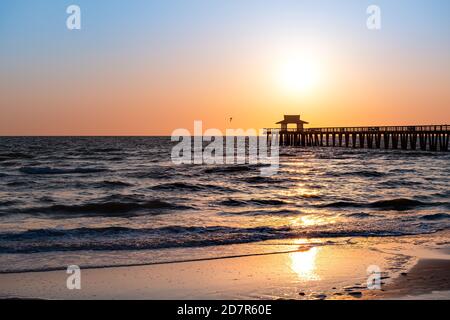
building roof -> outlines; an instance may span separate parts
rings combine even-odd
[[[277,122],[276,124],[307,124],[309,123],[300,119],[300,115],[284,115],[284,120]]]

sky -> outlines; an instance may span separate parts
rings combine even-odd
[[[0,2],[0,135],[169,135],[177,128],[192,129],[194,120],[202,120],[204,129],[255,128],[274,127],[284,114],[300,114],[312,127],[335,126],[450,124],[450,1],[444,0],[218,0],[4,0]],[[73,3],[81,8],[81,30],[68,30],[66,26],[66,8]],[[377,5],[381,10],[381,30],[369,30],[366,25],[368,5]]]

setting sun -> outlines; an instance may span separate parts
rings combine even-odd
[[[277,84],[282,91],[288,94],[298,94],[307,93],[317,87],[320,81],[320,71],[319,64],[312,59],[304,57],[298,57],[294,58],[291,58],[285,61],[278,66],[276,77]]]

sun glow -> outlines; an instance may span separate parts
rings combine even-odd
[[[291,260],[290,268],[291,266],[292,271],[296,273],[300,279],[305,280],[320,280],[320,277],[315,273],[316,269],[316,256],[318,251],[318,247],[313,247],[308,250],[291,253],[289,256]]]
[[[279,87],[282,91],[288,94],[303,94],[311,92],[315,88],[317,87],[320,81],[321,75],[320,67],[318,62],[311,58],[299,56],[286,59],[277,68],[276,80]]]

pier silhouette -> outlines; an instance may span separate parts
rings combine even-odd
[[[292,146],[313,147],[317,146],[326,147],[337,147],[377,149],[392,149],[413,150],[434,151],[449,151],[450,125],[422,125],[400,126],[376,126],[354,127],[335,127],[313,128],[304,128],[303,125],[308,123],[301,120],[299,115],[286,115],[283,120],[276,123],[282,126],[279,128],[264,128],[268,141],[277,138],[280,146]],[[298,126],[295,128],[288,128],[289,123]]]

